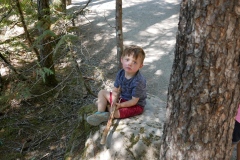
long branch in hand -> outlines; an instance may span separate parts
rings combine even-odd
[[[102,138],[100,142],[101,144],[105,144],[106,142],[106,138],[112,124],[114,118],[114,114],[116,107],[116,103],[119,98],[120,94],[120,86],[118,89],[118,92],[112,92],[112,99],[113,97],[111,107],[111,113],[109,119],[107,123],[107,125],[104,130],[103,133]],[[120,104],[120,99],[119,102]]]

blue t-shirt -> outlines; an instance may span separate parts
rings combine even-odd
[[[134,97],[139,98],[139,101],[136,103],[139,105],[143,107],[146,105],[146,100],[147,96],[146,91],[146,80],[139,71],[137,72],[135,76],[129,79],[125,78],[125,72],[122,68],[120,71],[118,71],[115,82],[114,83],[114,87],[119,88],[117,87],[121,86],[121,98],[125,99],[126,100],[131,100],[133,96]]]

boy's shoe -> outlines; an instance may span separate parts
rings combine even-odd
[[[108,121],[110,113],[108,112],[98,112],[94,113],[94,114],[87,117],[87,122],[91,125],[96,126],[103,122]]]

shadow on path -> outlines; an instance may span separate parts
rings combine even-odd
[[[179,2],[176,0],[168,1],[162,0],[158,1],[152,0],[135,1],[132,0],[128,1],[123,1],[123,37],[125,45],[135,44],[143,47],[146,53],[146,57],[142,71],[143,75],[147,78],[147,82],[148,92],[159,97],[163,100],[166,100],[167,91],[170,73],[171,72],[176,35],[179,10]],[[114,81],[117,70],[115,28],[115,0],[101,0],[99,1],[92,1],[88,8],[91,11],[83,17],[79,17],[78,24],[82,32],[80,36],[81,40],[81,44],[87,49],[83,53],[85,57],[85,61],[108,71],[107,77]],[[72,5],[84,5],[87,1],[74,0]]]

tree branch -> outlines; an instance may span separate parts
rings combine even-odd
[[[12,7],[10,10],[1,17],[0,22],[1,23],[5,17],[6,18],[12,11]]]
[[[0,58],[8,65],[10,69],[14,71],[19,77],[21,80],[26,80],[27,78],[16,70],[14,67],[14,65],[13,67],[9,61],[8,63],[8,60],[4,57],[2,53],[0,51]],[[5,52],[8,53],[8,51]]]
[[[31,39],[30,36],[29,32],[28,31],[27,26],[24,19],[22,8],[21,8],[19,0],[17,0],[16,3],[20,16],[20,19],[22,23],[26,36],[26,37],[28,41],[29,47],[32,47],[32,43],[33,44]],[[40,56],[38,51],[37,48],[33,47],[33,50],[35,54],[36,54],[39,61],[40,61]]]

